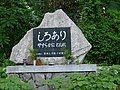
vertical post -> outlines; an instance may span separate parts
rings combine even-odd
[[[34,60],[33,63],[34,66],[36,66],[36,60]]]
[[[23,64],[25,67],[27,63],[27,59],[23,59]]]

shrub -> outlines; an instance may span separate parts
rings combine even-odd
[[[36,26],[36,22],[37,23],[39,19],[38,18],[33,11],[32,8],[31,8],[26,4],[28,3],[22,0],[1,0],[0,5],[0,13],[1,11],[0,18],[0,54],[5,54],[7,58],[9,57],[12,47],[18,43],[19,41],[24,35],[28,30]]]
[[[26,83],[20,80],[20,78],[16,75],[12,75],[6,76],[8,75],[4,72],[6,72],[5,69],[6,68],[0,67],[0,90],[33,90],[33,85],[32,85],[28,83]]]
[[[29,83],[22,82],[17,76],[13,75],[11,76],[10,76],[6,78],[0,78],[0,90],[33,90],[32,84],[31,86]]]
[[[106,66],[105,66],[98,70],[98,73],[92,73],[85,76],[86,75],[81,75],[77,73],[67,74],[66,73],[65,77],[58,77],[51,80],[47,80],[45,81],[45,85],[49,85],[48,86],[53,88],[51,89],[60,90],[115,90],[119,87],[117,86],[120,86],[120,65],[115,65],[110,67]]]
[[[10,60],[5,58],[6,57],[5,54],[0,54],[0,66],[3,67],[10,66],[11,65],[15,65],[15,63],[11,61]]]
[[[102,1],[98,0],[94,1],[95,0],[90,0],[83,5],[85,5],[82,10],[81,14],[81,18],[79,24],[79,25],[82,30],[84,34],[88,40],[92,45],[92,48],[88,54],[86,59],[93,63],[95,63],[99,64],[104,63],[108,65],[116,64],[120,64],[120,44],[119,46],[120,40],[120,25],[117,23],[120,23],[120,7],[118,6],[120,3],[119,3],[115,1],[110,1],[108,0],[108,2],[106,1]],[[105,10],[103,9],[104,7],[105,9]],[[114,7],[113,5],[114,3]]]

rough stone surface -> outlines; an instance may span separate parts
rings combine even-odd
[[[91,48],[91,44],[87,41],[82,32],[76,25],[66,14],[65,12],[60,9],[58,10],[53,13],[46,13],[43,20],[42,20],[41,24],[37,27],[35,28],[43,28],[60,27],[70,27],[71,29],[71,48],[73,55],[75,59],[76,60],[80,60],[82,62],[84,58],[87,53]],[[21,39],[19,43],[13,47],[12,52],[10,58],[10,60],[16,63],[23,63],[23,59],[26,58],[28,58],[29,54],[29,47],[30,49],[33,45],[33,29],[32,29],[28,31],[25,36]],[[40,59],[42,59],[49,62],[53,62],[59,64],[64,63],[64,57],[43,57]]]

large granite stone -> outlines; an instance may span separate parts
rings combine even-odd
[[[46,13],[41,23],[38,27],[34,27],[37,28],[43,28],[60,27],[70,27],[71,29],[71,47],[72,53],[75,59],[76,60],[80,60],[80,62],[82,62],[84,58],[87,53],[91,48],[91,45],[84,36],[82,32],[71,19],[67,16],[65,12],[60,9],[58,10],[53,13]],[[32,46],[33,48],[33,28],[27,32],[25,36],[21,39],[19,43],[13,47],[12,52],[10,58],[10,60],[16,63],[23,63],[23,59],[28,58],[29,54],[29,50]],[[64,63],[65,59],[64,57],[41,57],[43,58],[39,57],[45,61],[52,62],[59,64]]]

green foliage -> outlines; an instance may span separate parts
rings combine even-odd
[[[0,66],[4,67],[12,65],[15,65],[15,63],[11,61],[10,60],[5,58],[6,57],[5,54],[0,54],[0,63],[1,61]]]
[[[73,58],[72,55],[71,51],[67,49],[64,50],[64,55],[65,59],[69,60]]]
[[[0,67],[0,78],[6,78],[7,76],[6,72],[5,74],[6,70],[6,69],[2,67]]]
[[[104,63],[108,65],[116,64],[120,64],[120,44],[119,46],[120,40],[120,7],[118,5],[119,3],[115,1],[102,1],[98,0],[94,1],[95,0],[91,0],[87,2],[86,2],[83,7],[81,14],[81,18],[79,24],[83,32],[88,40],[92,45],[92,49],[91,50],[88,54],[86,59],[93,63],[98,63],[96,64]],[[112,3],[114,3],[114,6],[111,6]],[[105,10],[103,8],[104,6]]]
[[[6,78],[0,78],[0,90],[33,90],[32,87],[33,89],[32,85],[29,84],[21,81],[16,75],[11,75],[13,76],[10,76]]]
[[[6,36],[4,31],[2,30],[0,30],[0,47],[3,47],[4,44],[8,44],[10,40],[9,41],[9,37]]]
[[[0,67],[0,90],[33,90],[33,85],[32,85],[28,83],[26,83],[20,80],[20,78],[16,75],[11,75],[7,76],[6,71],[6,69],[2,67]]]
[[[64,49],[64,55],[66,62],[64,63],[69,64],[73,62],[73,56],[70,50],[68,49]]]
[[[34,60],[38,59],[37,58],[37,53],[35,49],[29,49],[31,59]]]
[[[24,35],[27,31],[33,27],[37,26],[36,24],[38,21],[39,20],[38,17],[36,17],[33,11],[27,4],[28,3],[23,0],[1,0],[0,5],[0,54],[5,54],[7,58],[9,57],[12,47],[19,42],[19,41]]]
[[[62,9],[63,10],[70,16],[73,21],[77,22],[78,19],[76,18],[80,17],[79,14],[80,10],[79,12],[80,8],[80,4],[79,3],[78,4],[79,0],[26,0],[29,6],[32,7],[35,12],[37,16],[41,17],[45,14],[43,13],[49,12],[53,12],[58,9]]]
[[[64,77],[58,77],[51,80],[46,80],[45,83],[46,85],[51,86],[52,86],[52,90],[115,90],[119,87],[117,86],[120,86],[120,65],[115,65],[108,67],[109,66],[105,66],[100,69],[99,69],[98,73],[91,73],[86,76],[85,75],[81,75],[77,73],[70,74],[66,74],[66,76]]]

